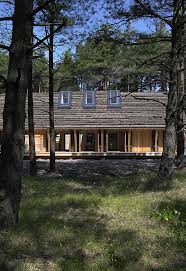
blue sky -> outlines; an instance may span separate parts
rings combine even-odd
[[[86,38],[88,34],[97,29],[103,24],[108,23],[114,23],[113,19],[110,20],[108,10],[107,13],[104,5],[103,7],[103,0],[100,0],[94,7],[95,13],[90,15],[89,11],[84,11],[84,17],[90,17],[85,24],[81,26],[79,25],[75,27],[69,29],[70,31],[67,30],[56,38],[55,43],[59,46],[56,46],[55,51],[55,62],[59,61],[65,51],[70,48],[74,53],[75,49],[75,45],[79,39],[81,35],[83,36],[82,40]],[[11,22],[4,23],[6,22],[0,22],[0,42],[8,43],[11,38]],[[133,25],[137,31],[142,32],[146,32],[151,33],[154,29],[152,21],[139,20],[135,22],[134,21]],[[12,11],[9,6],[1,3],[0,6],[0,16],[11,15]],[[41,27],[37,27],[35,30],[35,34],[39,37],[44,37],[45,33]],[[132,0],[125,1],[127,6]],[[79,12],[77,9],[77,14]]]

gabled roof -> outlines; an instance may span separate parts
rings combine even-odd
[[[121,93],[121,108],[109,108],[107,102],[107,91],[97,91],[96,96],[96,108],[83,108],[83,92],[72,92],[72,104],[71,108],[59,108],[58,101],[59,93],[54,93],[55,126],[55,128],[75,129],[76,128],[116,128],[165,128],[165,107],[167,100],[167,94],[159,93],[127,93],[125,92]],[[34,116],[35,128],[49,128],[49,113],[48,93],[34,93]],[[2,118],[4,99],[4,95],[0,95],[0,129],[3,125]],[[27,118],[26,120],[26,127],[27,125]]]

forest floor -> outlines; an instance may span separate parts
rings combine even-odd
[[[0,270],[33,271],[138,271],[186,271],[186,254],[185,234],[186,222],[186,170],[175,173],[171,186],[166,190],[153,191],[147,188],[146,184],[153,178],[155,173],[149,167],[149,171],[142,170],[142,166],[132,166],[136,172],[125,174],[120,171],[120,175],[113,174],[113,171],[109,171],[109,160],[108,162],[108,171],[96,174],[89,168],[90,174],[85,175],[84,171],[71,173],[63,165],[73,168],[73,163],[66,162],[61,164],[63,170],[52,176],[46,173],[46,169],[40,168],[40,176],[33,178],[25,176],[23,182],[23,192],[20,210],[20,223],[15,229],[0,230]],[[79,164],[87,162],[78,161]]]

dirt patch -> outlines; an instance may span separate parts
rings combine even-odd
[[[157,171],[159,166],[160,160],[158,159],[122,159],[118,160],[114,159],[104,160],[86,160],[82,159],[72,160],[73,159],[66,160],[56,160],[56,173],[48,173],[49,167],[49,160],[39,159],[37,162],[38,171],[38,175],[46,175],[50,177],[59,177],[72,178],[76,177],[83,178],[87,178],[95,176],[96,177],[101,177],[105,176],[122,178],[123,177],[131,174],[135,174],[149,171],[151,172]],[[24,161],[24,175],[29,175],[29,161]]]

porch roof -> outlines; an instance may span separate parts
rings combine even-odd
[[[121,108],[109,108],[107,102],[107,91],[97,91],[96,96],[96,108],[83,108],[83,93],[79,91],[77,92],[73,92],[72,97],[72,104],[71,108],[59,108],[58,101],[59,93],[54,93],[55,128],[72,129],[83,129],[106,128],[110,129],[133,128],[165,128],[165,105],[167,101],[167,94],[161,93],[127,93],[125,92],[121,93]],[[34,116],[35,128],[49,128],[49,113],[48,93],[34,93]],[[3,114],[4,95],[0,94],[0,127],[2,130],[3,122]],[[27,117],[26,119],[26,127],[27,125]]]

